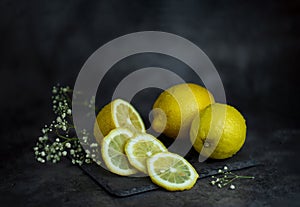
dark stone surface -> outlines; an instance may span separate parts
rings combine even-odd
[[[223,1],[175,1],[171,0],[159,1],[86,1],[82,0],[66,1],[41,1],[35,0],[21,1],[1,0],[0,5],[0,86],[1,90],[0,169],[0,206],[180,206],[300,206],[299,172],[299,107],[298,64],[300,48],[300,35],[299,30],[300,6],[299,1]],[[238,108],[247,119],[248,131],[247,142],[242,150],[254,149],[254,156],[265,165],[239,171],[238,173],[255,176],[255,180],[241,180],[236,183],[237,189],[233,191],[212,187],[207,179],[199,180],[192,190],[181,192],[168,192],[162,189],[123,198],[112,196],[100,187],[81,170],[66,160],[56,164],[40,164],[35,161],[32,149],[44,123],[49,123],[52,118],[50,100],[52,85],[58,83],[73,86],[76,77],[86,59],[99,47],[108,41],[125,34],[144,30],[159,30],[178,34],[192,41],[205,51],[215,65],[222,79],[225,89],[228,103]],[[127,71],[153,61],[158,65],[166,66],[183,77],[187,81],[200,82],[179,63],[155,56],[148,56],[130,60],[125,64],[120,63],[115,69],[124,72],[116,73],[102,84],[106,91],[101,95],[100,106],[109,100],[115,85]],[[158,91],[145,91],[134,99],[138,109],[147,121],[148,110]],[[149,105],[138,105],[145,102]]]
[[[235,183],[237,188],[233,191],[226,188],[220,189],[209,184],[209,179],[200,179],[192,190],[181,192],[170,192],[160,189],[124,198],[119,198],[108,194],[105,190],[100,187],[76,166],[71,165],[67,159],[60,163],[56,164],[46,164],[42,165],[34,161],[32,153],[30,149],[32,143],[24,144],[24,148],[23,152],[17,153],[11,153],[2,167],[1,185],[0,189],[1,193],[0,197],[2,204],[8,205],[25,206],[50,206],[55,205],[66,206],[135,206],[143,203],[149,206],[174,206],[174,202],[178,206],[265,206],[274,205],[279,203],[284,204],[288,203],[293,206],[299,205],[299,166],[297,161],[299,154],[297,150],[299,143],[300,130],[291,127],[287,128],[283,127],[273,131],[274,123],[273,121],[270,128],[264,127],[264,131],[250,130],[247,138],[254,146],[256,156],[264,165],[242,170],[237,172],[238,174],[255,176],[255,180],[240,180]],[[266,120],[256,118],[251,119],[257,124],[263,125]],[[244,148],[252,148],[247,142]],[[13,135],[21,138],[27,134],[22,132],[23,136]],[[272,117],[274,121],[277,117]],[[251,130],[251,120],[249,124]]]

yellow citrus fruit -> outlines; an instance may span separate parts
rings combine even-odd
[[[190,131],[190,138],[192,142],[195,149],[204,157],[209,157],[215,159],[223,159],[228,158],[232,156],[238,152],[243,145],[245,141],[246,137],[246,125],[245,120],[239,111],[233,107],[225,104],[216,103],[211,105],[207,107],[200,113],[200,117],[195,117],[192,123]]]
[[[98,113],[96,121],[94,127],[94,135],[96,139],[100,144],[102,139],[102,138],[107,135],[110,131],[118,127],[127,128],[131,131],[134,132],[145,132],[145,127],[143,122],[139,114],[133,106],[129,103],[121,99],[116,99],[102,108],[102,110]]]
[[[197,114],[203,109],[210,104],[214,103],[214,99],[211,93],[206,89],[201,86],[194,84],[190,83],[188,84],[179,84],[169,88],[165,91],[158,97],[153,106],[153,115],[152,128],[158,132],[162,132],[169,137],[176,138],[177,136],[183,138],[188,136],[189,129],[192,121],[196,114]]]
[[[146,160],[153,155],[160,152],[164,152],[168,150],[167,149],[158,139],[153,136],[149,134],[143,133],[145,134],[136,134],[136,136],[129,140],[128,141],[125,146],[125,151],[129,161],[133,167],[134,166],[137,169],[146,174],[147,172]]]
[[[132,137],[133,135],[134,134],[127,129],[123,128],[117,128],[113,130],[108,134],[108,135],[103,138],[101,146],[101,151],[102,157],[106,165],[110,171],[116,174],[125,176],[133,174],[137,172],[135,168],[131,166],[125,154],[124,148],[126,141]]]
[[[192,188],[196,182],[199,176],[196,171],[189,162],[182,157],[176,154],[167,152],[161,152],[163,153],[158,153],[154,155],[147,160],[147,165],[148,173],[152,181],[156,184],[170,191],[186,190]]]

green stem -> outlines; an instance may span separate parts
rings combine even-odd
[[[56,133],[58,137],[66,140],[66,141],[70,141],[78,139],[77,137],[72,137],[72,138],[64,136],[59,133],[57,129],[56,128]]]
[[[64,141],[63,143],[62,141],[62,145],[66,144],[68,142],[77,140],[79,138],[69,138],[69,139]]]
[[[237,176],[237,178],[246,179],[254,179],[256,177],[252,176]]]
[[[225,186],[237,179],[237,177],[232,178],[230,181],[229,181],[226,183],[222,185]]]

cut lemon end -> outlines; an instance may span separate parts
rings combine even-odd
[[[113,106],[112,111],[114,122],[117,128],[118,127],[122,127],[130,129],[130,131],[137,132],[145,132],[145,127],[143,122],[139,114],[133,106],[129,103],[121,99],[117,99],[113,101]]]
[[[101,151],[102,157],[108,169],[112,172],[116,174],[124,176],[131,175],[137,173],[137,170],[133,167],[130,164],[124,151],[124,147],[127,140],[131,138],[134,134],[127,129],[123,128],[117,128],[113,130],[107,135],[107,136],[103,138],[101,147]]]
[[[176,154],[168,152],[162,152],[154,155],[147,160],[147,165],[148,173],[152,181],[156,184],[170,191],[179,191],[191,189],[195,184],[199,175],[189,162],[182,157]]]
[[[128,141],[125,146],[125,151],[128,157],[130,164],[140,171],[146,174],[147,174],[147,167],[146,160],[150,157],[157,153],[161,152],[165,152],[168,150],[167,149],[158,139],[153,136],[149,134],[143,133],[145,134],[136,134],[136,136],[129,140]]]

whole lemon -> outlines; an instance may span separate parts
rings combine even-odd
[[[153,106],[153,115],[152,128],[158,132],[162,132],[169,137],[174,138],[178,137],[183,138],[188,137],[190,126],[194,116],[207,106],[212,103],[214,103],[214,99],[212,95],[208,90],[201,86],[196,84],[188,83],[184,83],[173,86],[161,93],[155,102]]]
[[[231,157],[239,151],[243,145],[245,141],[246,137],[246,124],[244,118],[238,110],[231,106],[224,104],[215,103],[207,107],[200,113],[200,117],[195,117],[192,123],[190,131],[190,138],[192,142],[195,149],[199,152],[201,156],[205,157],[209,157],[215,159],[223,159]]]

